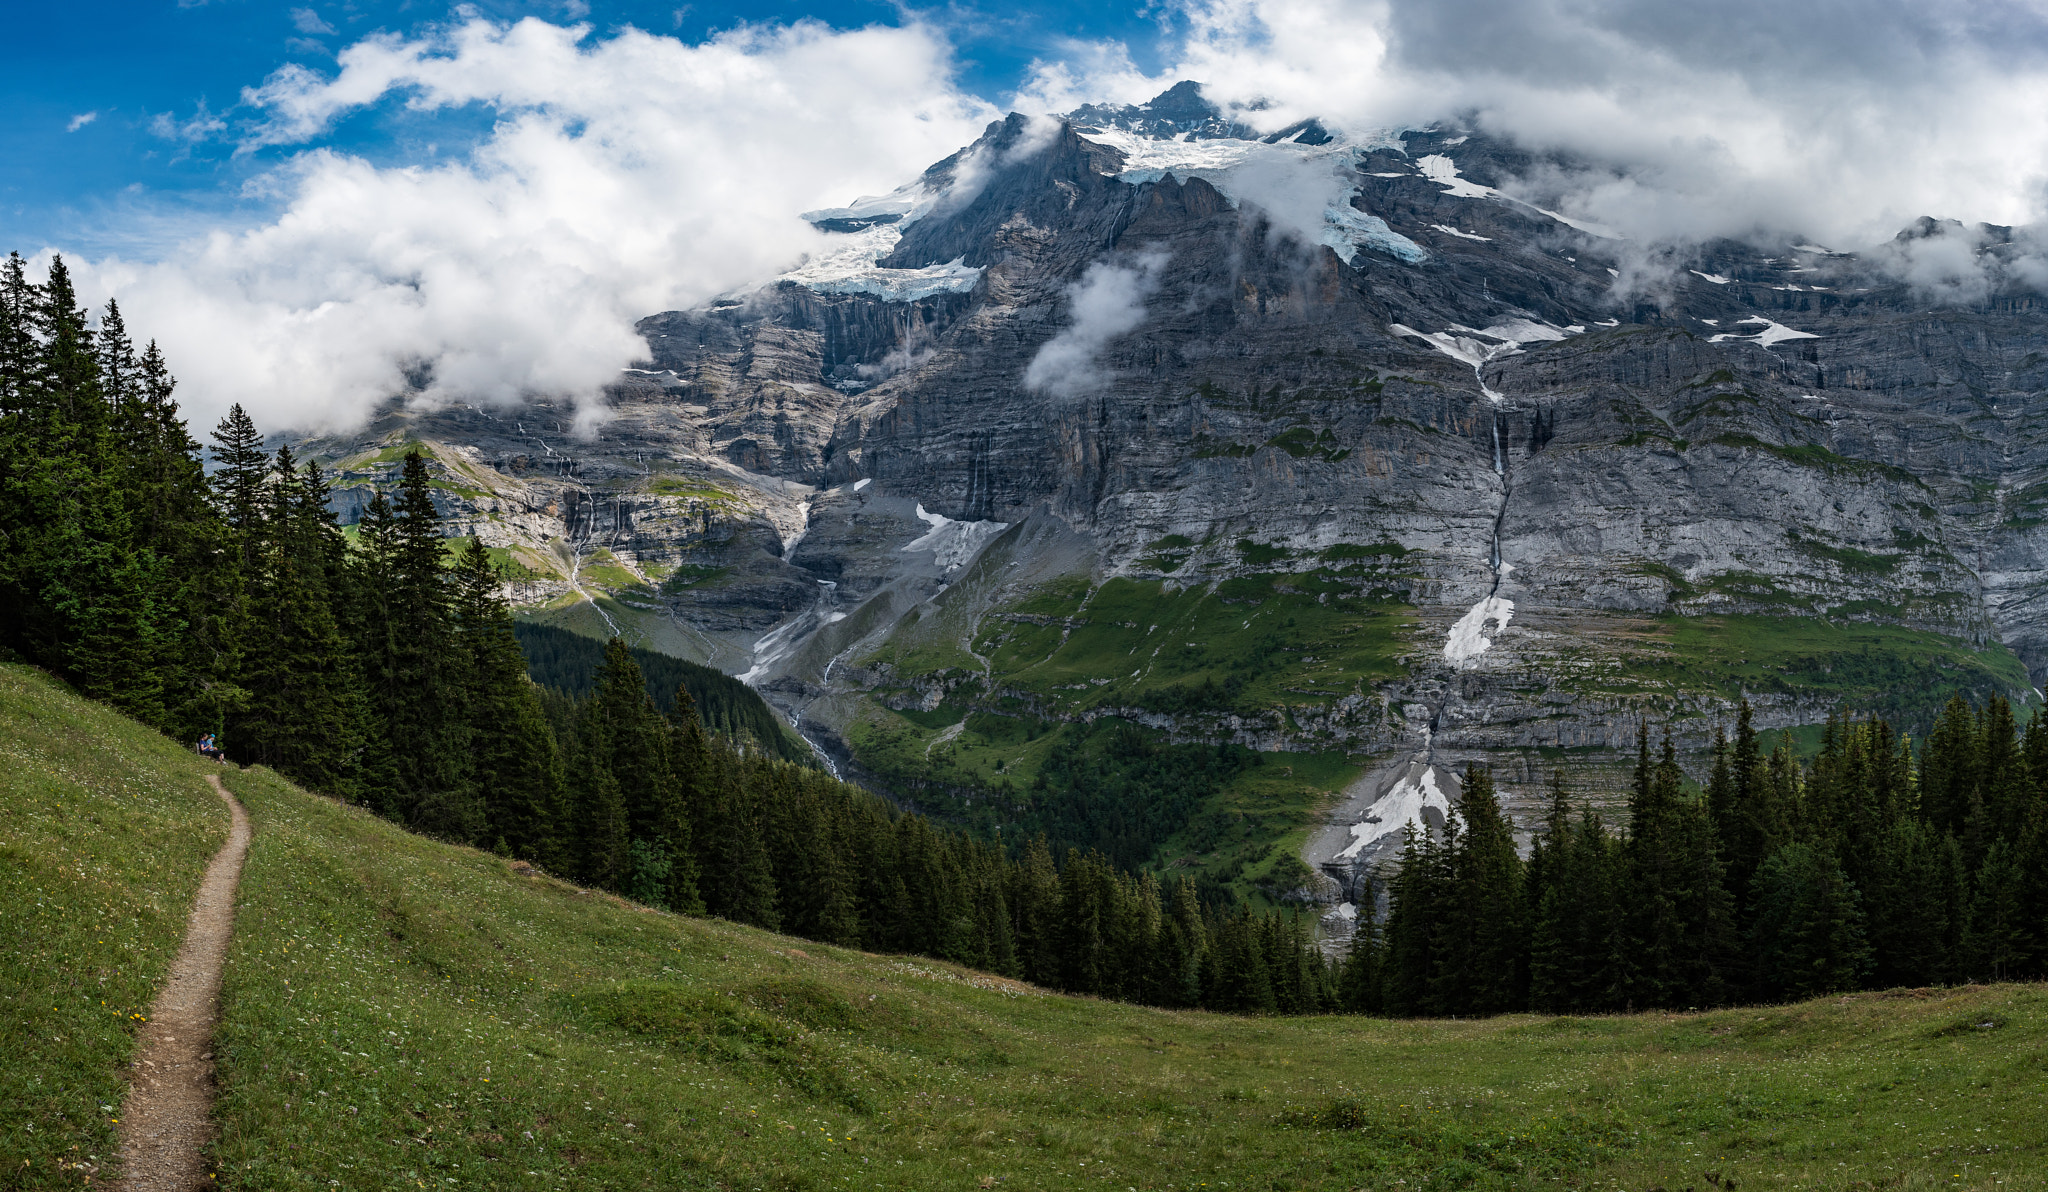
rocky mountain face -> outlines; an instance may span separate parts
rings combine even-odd
[[[1183,84],[1141,108],[1085,108],[1058,122],[1012,116],[896,193],[807,216],[845,246],[754,288],[642,322],[650,357],[615,386],[612,419],[580,442],[559,409],[392,408],[362,435],[303,445],[344,470],[337,500],[351,513],[410,444],[432,452],[451,529],[501,548],[529,614],[640,641],[744,675],[835,760],[895,789],[993,787],[992,762],[933,760],[1002,735],[975,714],[1054,723],[1119,715],[1181,740],[1228,740],[1268,750],[1495,760],[1512,789],[1550,765],[1628,747],[1647,712],[1696,749],[1746,692],[1766,725],[1814,724],[1843,702],[1912,718],[1952,690],[2030,699],[2048,667],[2048,343],[2038,297],[1999,285],[1942,306],[1897,277],[1894,255],[1959,230],[1925,221],[1874,252],[1720,242],[1662,257],[1557,211],[1542,182],[1573,166],[1452,128],[1342,137],[1313,122],[1261,136]],[[2008,251],[2002,228],[1968,234],[1979,256]]]

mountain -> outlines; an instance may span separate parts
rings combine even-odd
[[[1184,83],[1140,107],[1089,106],[1056,121],[1011,116],[892,194],[806,215],[836,247],[761,285],[642,321],[650,357],[613,387],[613,419],[579,442],[565,407],[388,409],[363,434],[300,445],[342,469],[335,500],[350,517],[411,445],[431,453],[448,528],[501,548],[529,617],[707,662],[755,686],[841,768],[930,809],[1021,824],[1064,726],[1126,720],[1163,743],[1227,741],[1269,752],[1391,758],[1370,794],[1422,790],[1409,765],[1491,760],[1524,821],[1543,773],[1565,764],[1594,788],[1647,715],[1696,751],[1746,694],[1765,728],[1813,726],[1839,706],[1884,713],[1917,732],[1951,693],[2035,703],[2048,660],[2048,453],[2041,429],[2048,368],[2040,299],[1998,269],[2017,250],[2010,230],[1921,223],[1871,251],[1713,241],[1673,258],[1561,213],[1554,183],[1585,165],[1451,127],[1342,135],[1313,120],[1261,135]],[[1936,306],[1898,264],[1930,237],[1964,246],[1994,282]],[[1616,302],[1624,271],[1657,298]]]

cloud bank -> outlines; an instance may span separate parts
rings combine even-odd
[[[148,264],[111,260],[82,263],[81,287],[96,297],[119,296],[130,325],[163,341],[194,417],[207,423],[240,401],[268,428],[337,429],[357,424],[377,402],[417,385],[416,401],[510,402],[537,394],[581,401],[585,424],[602,413],[595,395],[645,349],[632,324],[646,314],[691,304],[788,267],[822,240],[796,213],[891,188],[974,137],[995,110],[954,88],[946,42],[921,26],[836,32],[818,24],[743,29],[696,46],[631,30],[608,39],[530,19],[505,27],[476,19],[423,39],[376,36],[345,49],[333,78],[290,67],[243,97],[261,119],[240,129],[245,147],[306,142],[346,115],[395,94],[419,111],[485,105],[498,116],[494,131],[464,160],[392,169],[323,148],[305,149],[263,181],[282,198],[282,215],[256,229],[217,233]]]
[[[282,213],[262,227],[221,232],[150,262],[80,262],[88,292],[120,296],[131,323],[165,342],[193,414],[207,422],[240,400],[268,427],[343,428],[410,384],[420,401],[506,402],[537,394],[579,400],[594,420],[598,390],[643,351],[632,321],[780,272],[821,242],[794,213],[888,191],[972,139],[998,109],[959,89],[944,31],[927,23],[839,32],[817,24],[743,27],[697,45],[632,30],[604,37],[531,19],[507,26],[474,18],[415,38],[379,34],[342,49],[332,76],[293,66],[249,89],[238,109],[163,124],[172,140],[237,137],[245,150],[292,153],[265,181]],[[1268,129],[1311,115],[1358,132],[1453,120],[1592,162],[1591,169],[1537,172],[1518,185],[1556,210],[1621,231],[1653,261],[1706,237],[1791,235],[1839,249],[1883,243],[1920,215],[2017,225],[2038,221],[2048,189],[2048,15],[2029,2],[1842,0],[1679,6],[1650,0],[1183,0],[1158,9],[1169,31],[1149,74],[1117,43],[1073,43],[1040,63],[1009,106],[1042,114],[1097,100],[1139,102],[1184,78]],[[1099,264],[1071,295],[1075,320],[1034,359],[1030,384],[1052,393],[1100,384],[1099,350],[1137,315],[1155,278],[1142,263]],[[394,101],[425,112],[486,108],[497,119],[491,134],[461,158],[388,168],[319,145],[340,119]],[[1935,300],[1970,301],[1983,287],[1983,237],[1959,227],[1893,247],[1885,261]],[[2007,251],[2013,276],[2048,281],[2048,265]],[[1313,187],[1288,183],[1265,200],[1279,208],[1298,190],[1309,219]]]
[[[1525,179],[1527,192],[1563,204],[1566,213],[1648,241],[1791,231],[1842,248],[1881,242],[1920,215],[2014,225],[2039,220],[2048,186],[2048,8],[2000,0],[1958,0],[1936,5],[1895,0],[1817,0],[1806,5],[1747,0],[1704,6],[1632,0],[1193,0],[1180,8],[1185,30],[1167,71],[1147,77],[1114,45],[1084,46],[1041,66],[1021,98],[1051,111],[1083,95],[1141,101],[1172,81],[1195,78],[1213,100],[1245,106],[1244,119],[1269,129],[1312,115],[1359,132],[1458,120],[1540,150],[1562,150],[1604,166],[1586,173]]]

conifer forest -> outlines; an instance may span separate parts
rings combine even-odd
[[[182,742],[213,732],[233,762],[262,765],[424,834],[522,858],[556,875],[685,915],[711,915],[834,944],[939,957],[1061,990],[1163,1006],[1243,1012],[1469,1016],[1520,1010],[1579,1013],[1788,1000],[1864,988],[2042,977],[2048,966],[2048,724],[2018,721],[2007,703],[1951,701],[1923,742],[1848,709],[1830,721],[1815,757],[1762,748],[1746,706],[1714,747],[1706,780],[1689,781],[1670,741],[1642,728],[1625,825],[1583,809],[1560,779],[1526,858],[1484,767],[1465,772],[1462,801],[1441,833],[1416,834],[1364,906],[1348,951],[1327,956],[1307,915],[1226,905],[1178,879],[1085,849],[969,835],[834,778],[794,751],[731,679],[651,660],[614,638],[593,670],[570,656],[599,646],[554,640],[530,663],[486,549],[448,550],[417,453],[349,535],[336,521],[322,467],[277,448],[238,406],[200,444],[181,416],[169,361],[125,328],[117,305],[86,311],[60,258],[40,281],[13,255],[0,276],[0,648]],[[1236,747],[1216,746],[1216,766],[1238,765]]]

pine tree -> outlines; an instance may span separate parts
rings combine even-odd
[[[1456,813],[1459,825],[1450,848],[1447,919],[1441,926],[1432,1001],[1442,1011],[1463,1015],[1496,1013],[1522,1008],[1527,1002],[1529,927],[1522,867],[1515,845],[1512,827],[1499,804],[1489,768],[1474,766],[1467,768]]]
[[[387,816],[460,840],[475,824],[476,802],[470,780],[469,710],[463,706],[443,546],[424,457],[414,450],[405,456],[398,501],[393,506],[377,493],[360,525],[359,575],[354,584],[360,602],[353,619],[375,730],[374,741],[382,753],[370,766],[381,787],[379,803]]]
[[[1874,848],[1866,900],[1869,939],[1873,950],[1873,978],[1881,987],[1922,986],[1948,981],[1953,973],[1952,939],[1959,933],[1951,921],[1952,905],[1943,892],[1960,877],[1949,873],[1951,861],[1959,866],[1960,858],[1951,838],[1937,835],[1931,827],[1916,818],[1904,817],[1891,824]]]
[[[360,700],[353,660],[335,617],[326,576],[327,536],[339,537],[320,502],[325,489],[308,492],[288,444],[278,449],[261,520],[266,529],[246,580],[252,600],[245,619],[240,684],[251,696],[243,709],[231,718],[228,736],[237,756],[271,766],[314,789],[342,795],[353,794],[360,749]]]
[[[555,861],[561,845],[556,810],[562,795],[562,771],[558,747],[541,705],[540,693],[527,677],[525,661],[512,630],[512,620],[487,551],[474,539],[460,557],[454,574],[452,600],[459,679],[473,753],[472,777],[485,826],[479,839],[504,840],[509,851],[544,862]],[[693,910],[695,861],[687,836],[660,826],[641,838],[647,843],[666,841],[668,888],[652,904]]]
[[[1449,1013],[1438,1005],[1440,957],[1444,952],[1443,927],[1450,920],[1451,858],[1454,850],[1458,822],[1453,817],[1445,822],[1445,841],[1412,826],[1404,829],[1404,846],[1398,868],[1389,880],[1389,909],[1385,928],[1384,997],[1388,1013],[1407,1016]]]
[[[624,794],[606,762],[611,750],[611,726],[606,705],[589,699],[579,707],[574,744],[568,762],[569,784],[575,795],[572,816],[578,847],[579,873],[583,881],[604,889],[623,890],[630,878],[631,846]]]
[[[1626,853],[1632,968],[1629,981],[1631,1003],[1644,1006],[1690,1006],[1716,1004],[1727,997],[1726,970],[1734,952],[1732,910],[1707,808],[1683,798],[1674,746],[1667,735],[1657,764],[1650,764],[1646,725],[1639,732],[1638,760]]]
[[[1961,837],[1969,820],[1978,782],[1980,736],[1975,716],[1969,705],[1959,695],[1950,697],[1923,748],[1920,785],[1921,812],[1938,831]]]
[[[1991,843],[1973,884],[1966,935],[1963,942],[1966,971],[1975,978],[1992,982],[2009,980],[2024,970],[2039,945],[2036,925],[2024,915],[2026,877],[2018,862],[2017,849],[2001,838]]]
[[[1749,932],[1749,945],[1755,960],[1758,994],[1769,999],[1795,1000],[1856,988],[1872,966],[1860,897],[1829,848],[1800,843],[1790,845],[1769,857],[1758,872],[1755,890],[1755,917]]]

